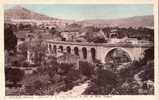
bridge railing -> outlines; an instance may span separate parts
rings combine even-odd
[[[150,42],[140,43],[141,42],[135,43],[129,42],[125,42],[111,43],[107,42],[109,43],[99,43],[85,42],[73,42],[59,41],[48,40],[45,42],[55,44],[70,45],[74,45],[89,46],[101,46],[116,47],[120,46],[125,47],[153,47],[154,44]]]

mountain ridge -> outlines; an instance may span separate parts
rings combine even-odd
[[[148,27],[153,27],[154,24],[153,19],[153,15],[147,15],[145,16],[135,16],[126,18],[114,19],[106,19],[108,20],[102,19],[94,19],[88,20],[78,21],[78,24],[87,24],[85,23],[90,24],[104,24],[110,26],[114,26],[129,27],[143,27],[141,26]]]
[[[28,19],[43,20],[56,20],[57,18],[50,17],[36,12],[34,12],[20,6],[15,6],[15,7],[7,9],[5,9],[4,14],[5,18],[10,19],[10,18],[15,19]]]
[[[90,25],[94,26],[98,24],[110,26],[115,27],[115,26],[124,27],[148,27],[153,28],[154,26],[153,15],[146,15],[142,16],[136,16],[124,18],[114,19],[94,19],[78,21],[74,21],[74,23],[82,25],[92,24]],[[4,17],[8,19],[27,19],[44,20],[57,20],[66,21],[70,21],[72,20],[60,19],[56,18],[47,16],[27,9],[20,6],[15,6],[15,7],[7,9],[4,12]]]

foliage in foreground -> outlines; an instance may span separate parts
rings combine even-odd
[[[134,61],[125,68],[116,73],[116,71],[114,74],[113,70],[107,70],[100,68],[97,71],[92,79],[91,83],[89,87],[83,94],[88,95],[136,95],[140,94],[149,95],[154,94],[154,86],[151,84],[146,83],[149,81],[154,81],[154,61],[153,63],[154,56],[154,52],[153,48],[151,48],[146,50],[145,49],[144,58],[139,60],[140,61]],[[141,85],[138,80],[135,79],[135,76],[138,76],[141,80]]]
[[[76,85],[75,81],[79,80],[81,77],[81,73],[80,75],[79,71],[73,69],[73,65],[71,64],[60,64],[55,61],[57,60],[51,57],[52,59],[51,61],[51,58],[47,65],[42,67],[42,66],[35,72],[31,75],[30,75],[23,80],[25,82],[23,82],[25,86],[25,91],[23,95],[52,95],[57,92],[62,91],[66,91],[72,89],[72,87]]]
[[[95,62],[97,63],[93,65],[86,62],[80,62],[79,69],[80,67],[79,71],[75,70],[72,64],[61,64],[57,63],[56,58],[52,57],[48,59],[44,66],[41,65],[38,70],[38,71],[29,76],[24,78],[25,82],[23,82],[25,86],[25,92],[21,93],[24,95],[52,95],[57,92],[62,91],[67,91],[71,89],[76,85],[76,81],[82,78],[80,77],[82,76],[86,76],[88,80],[89,78],[91,81],[89,85],[89,86],[83,94],[88,95],[127,95],[148,94],[154,94],[154,90],[153,86],[149,87],[143,82],[145,82],[149,80],[154,81],[154,65],[153,58],[154,60],[153,54],[153,50],[149,49],[145,51],[145,55],[144,58],[138,61],[135,61],[130,64],[126,68],[121,70],[118,72],[113,72],[113,70],[104,69],[104,65],[99,62]],[[134,76],[140,73],[141,72],[142,72],[139,76],[142,80],[143,85],[141,86],[134,78]],[[146,56],[151,56],[149,55],[151,54],[152,57],[148,57]]]

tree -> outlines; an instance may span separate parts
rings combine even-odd
[[[13,84],[17,84],[17,82],[23,79],[24,75],[24,71],[22,71],[19,69],[5,68],[5,80],[8,81],[13,82]]]
[[[61,63],[60,66],[59,66],[62,71],[62,74],[66,74],[73,68],[73,64],[67,64]]]
[[[93,71],[93,66],[87,62],[80,61],[79,64],[79,69],[82,74],[87,76],[90,77],[92,75]]]
[[[97,81],[96,81],[98,85],[103,86],[108,86],[109,85],[113,87],[116,86],[117,82],[118,83],[117,79],[118,79],[116,74],[111,71],[105,70],[99,70],[97,73]]]
[[[97,37],[93,39],[93,42],[96,43],[105,43],[106,41],[104,37]]]
[[[52,27],[50,30],[50,32],[52,36],[56,35],[60,35],[59,32],[60,31],[56,28]]]
[[[154,81],[154,63],[153,62],[149,62],[146,66],[145,64],[144,71],[141,75],[140,73],[140,77],[142,78],[142,81],[150,80]]]
[[[23,43],[18,46],[18,47],[20,51],[19,50],[20,54],[22,54],[22,56],[26,58],[27,56],[28,45],[27,41],[26,43]]]
[[[24,25],[21,23],[20,23],[18,28],[19,30],[23,30],[24,29]]]
[[[144,62],[146,62],[144,66],[144,72],[141,74],[142,80],[146,81],[144,80],[150,80],[154,81],[154,60],[153,62],[154,58],[154,47],[152,47],[150,48],[145,50],[144,53],[144,58],[141,60]]]
[[[16,49],[17,41],[16,35],[14,35],[13,30],[11,25],[5,25],[4,34],[5,42],[4,40],[5,48],[6,50],[10,51],[11,50],[15,50]]]
[[[35,63],[37,64],[41,64],[40,65],[44,63],[46,55],[46,46],[43,41],[41,36],[38,36],[38,39],[34,41],[32,41],[32,43],[29,48],[31,49],[29,50],[33,53],[34,57],[35,58],[33,58]]]
[[[144,56],[143,60],[148,61],[149,60],[153,60],[154,58],[154,47],[152,47],[150,48],[145,50],[144,52]]]

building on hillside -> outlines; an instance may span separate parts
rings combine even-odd
[[[79,34],[79,32],[73,31],[63,31],[65,32],[61,32],[61,36],[64,38],[65,38],[66,41],[75,41],[77,37]]]

